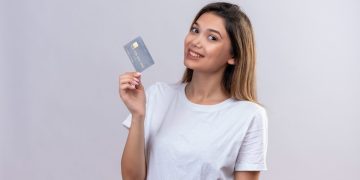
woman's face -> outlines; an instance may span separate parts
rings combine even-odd
[[[198,19],[192,26],[190,31],[187,35],[185,39],[184,46],[184,64],[187,68],[192,69],[195,71],[208,72],[217,72],[221,70],[225,69],[227,64],[234,64],[234,60],[230,53],[231,43],[225,28],[224,20],[220,17],[212,13],[205,13],[198,18]]]

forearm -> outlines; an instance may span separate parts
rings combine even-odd
[[[260,172],[261,171],[235,171],[234,174],[234,179],[237,180],[259,180]]]
[[[133,116],[131,126],[129,130],[127,141],[122,155],[121,164],[122,176],[124,180],[131,179],[139,179],[144,180],[146,176],[145,150],[144,133],[144,116]]]

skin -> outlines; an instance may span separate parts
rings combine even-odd
[[[145,143],[144,136],[144,128],[145,106],[146,101],[144,88],[141,82],[141,74],[134,72],[129,72],[122,74],[119,78],[119,91],[120,97],[129,110],[132,115],[132,122],[122,156],[121,163],[121,171],[123,180],[144,180],[146,177],[145,147],[144,144]]]
[[[223,19],[211,13],[205,13],[194,23],[184,42],[184,65],[188,68],[193,69],[193,76],[191,81],[186,88],[186,94],[189,100],[198,104],[216,104],[230,97],[221,87],[221,82],[225,68],[229,64],[235,64],[230,51],[231,44],[224,25]],[[191,51],[201,54],[201,57],[197,59],[189,57]]]
[[[193,75],[192,79],[185,88],[187,98],[194,103],[207,105],[219,103],[231,97],[221,87],[221,82],[224,70],[228,64],[234,64],[234,60],[230,52],[231,44],[225,28],[223,19],[215,14],[209,13],[205,13],[194,23],[184,42],[184,65],[188,68],[193,69]],[[127,72],[119,76],[119,93],[121,98],[129,110],[133,117],[132,121],[133,123],[129,130],[128,138],[123,153],[121,162],[123,179],[146,179],[146,167],[144,147],[144,128],[145,106],[146,101],[144,89],[141,83],[141,75],[135,72]],[[235,180],[259,180],[259,171],[234,171],[234,176]]]

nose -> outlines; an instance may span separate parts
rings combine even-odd
[[[200,35],[196,36],[195,36],[193,40],[191,42],[191,47],[201,48],[202,47],[201,43],[201,39]]]

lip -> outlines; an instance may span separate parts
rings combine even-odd
[[[205,56],[200,53],[190,48],[186,51],[186,56],[187,58],[195,60],[200,59],[204,57]],[[196,57],[191,55],[190,52],[190,51],[194,53],[199,55],[201,57]]]

